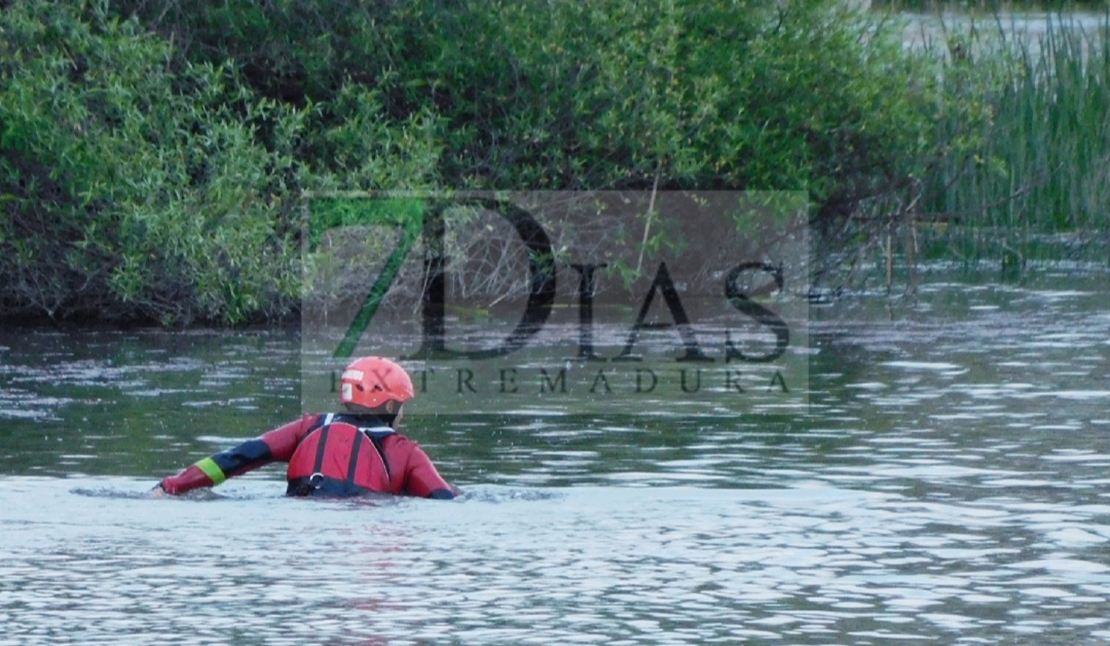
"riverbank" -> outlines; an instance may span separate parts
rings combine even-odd
[[[0,231],[0,315],[75,321],[152,321],[165,325],[286,321],[305,299],[304,271],[323,257],[304,253],[313,195],[401,190],[687,191],[804,191],[812,205],[813,255],[822,262],[820,280],[845,284],[863,260],[901,255],[911,267],[921,254],[920,237],[937,231],[1008,232],[1000,244],[1024,261],[1037,258],[1022,248],[1039,235],[1070,235],[1095,240],[1110,206],[1106,177],[1107,68],[1106,25],[1090,33],[1091,20],[1016,19],[1024,38],[996,38],[994,20],[882,19],[879,12],[844,14],[839,3],[791,2],[774,12],[767,3],[744,0],[709,14],[696,2],[682,2],[648,15],[624,0],[495,11],[477,0],[445,8],[434,2],[376,10],[345,2],[156,12],[145,3],[23,0],[0,15],[5,57],[0,64],[0,188],[5,196]],[[645,231],[627,233],[629,245],[659,244],[666,222],[645,214]],[[989,255],[997,245],[951,250],[960,259]],[[487,289],[480,297],[491,303],[503,295]]]

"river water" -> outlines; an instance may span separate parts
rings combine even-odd
[[[1044,47],[1048,39],[1059,39],[1062,33],[1085,33],[1089,40],[1083,42],[1084,49],[1103,44],[1107,21],[1105,14],[1086,11],[1032,11],[1000,12],[982,15],[970,15],[956,11],[927,13],[900,13],[895,15],[902,24],[902,43],[910,50],[930,49],[949,52],[948,39],[953,38],[953,43],[973,37],[981,48],[997,46],[999,38],[1035,54]]]
[[[1041,271],[1025,282],[997,285],[933,274],[916,298],[855,297],[812,308],[809,413],[785,416],[663,418],[520,414],[412,419],[407,428],[465,495],[449,502],[389,498],[341,502],[285,499],[282,469],[266,468],[181,500],[143,497],[159,477],[299,414],[298,342],[293,333],[5,330],[0,342],[0,644],[429,644],[433,643],[776,644],[1089,644],[1110,642],[1110,412],[1108,274]]]

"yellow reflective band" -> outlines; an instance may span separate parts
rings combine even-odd
[[[206,458],[194,464],[213,481],[213,486],[218,485],[225,481],[228,478],[212,458]]]

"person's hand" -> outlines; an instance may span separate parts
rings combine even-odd
[[[161,482],[159,482],[150,490],[146,493],[145,498],[160,498],[167,497],[171,495],[166,491]]]

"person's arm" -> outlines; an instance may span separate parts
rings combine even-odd
[[[198,488],[215,486],[232,477],[240,475],[275,461],[288,462],[297,446],[318,416],[306,415],[298,420],[272,430],[261,436],[224,451],[203,459],[185,469],[177,475],[165,478],[155,487],[169,494],[179,495]]]
[[[439,473],[429,457],[417,444],[406,438],[407,458],[405,462],[403,493],[412,496],[437,499],[452,499],[458,495],[458,490],[451,486]]]

